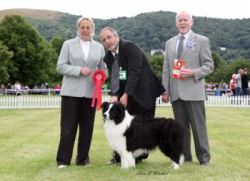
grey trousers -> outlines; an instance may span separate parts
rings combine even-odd
[[[196,156],[200,163],[201,162],[205,162],[210,161],[210,152],[208,138],[206,123],[206,118],[205,105],[204,101],[184,101],[179,99],[173,102],[172,101],[172,106],[174,114],[175,119],[182,124],[185,132],[185,161],[192,161],[191,144],[191,129],[194,140],[194,144],[195,148]]]

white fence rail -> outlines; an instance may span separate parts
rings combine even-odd
[[[1,96],[0,99],[0,109],[13,109],[34,108],[60,108],[61,104],[61,97],[59,96],[37,96],[39,97],[33,96]],[[208,101],[204,102],[206,106],[221,107],[250,107],[250,97],[248,96],[233,97],[215,96],[208,96]],[[171,104],[169,103],[163,103],[159,97],[156,101],[156,106],[171,106]],[[104,101],[109,101],[110,97],[111,96],[105,95],[104,95],[102,99]]]

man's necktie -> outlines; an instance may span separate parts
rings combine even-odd
[[[183,41],[185,37],[184,36],[180,36],[179,41],[179,43],[177,51],[177,56],[178,60],[180,60],[182,52],[183,52]]]
[[[117,54],[115,54],[114,62],[113,63],[112,68],[111,83],[110,88],[113,93],[116,93],[119,89],[119,83],[120,85],[119,78],[119,70],[120,72],[118,60],[119,59],[119,55]]]

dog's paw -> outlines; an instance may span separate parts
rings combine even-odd
[[[126,164],[122,164],[121,167],[123,169],[128,169],[129,167],[130,166]]]
[[[184,156],[183,154],[180,156],[179,165],[182,165],[184,162]]]
[[[135,167],[135,162],[126,162],[122,164],[121,165],[122,170],[123,169],[127,169]]]
[[[125,166],[120,167],[123,169],[127,169],[135,167],[136,166],[133,166],[129,165],[131,166],[127,165]]]
[[[179,169],[179,165],[175,165],[173,168],[174,170]]]
[[[177,169],[179,169],[179,164],[178,164],[173,161],[172,160],[172,165],[171,163],[172,168],[176,170]]]

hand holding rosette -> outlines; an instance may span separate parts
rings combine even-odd
[[[93,73],[92,78],[93,82],[94,80],[95,86],[94,91],[92,99],[92,105],[90,106],[94,107],[95,103],[95,99],[97,98],[97,108],[98,110],[101,109],[102,99],[102,84],[106,82],[105,81],[107,77],[104,71],[102,70],[97,70]]]
[[[178,78],[176,79],[184,80],[184,79],[180,74],[180,69],[184,69],[185,67],[185,61],[183,60],[179,60],[175,59],[174,62],[173,74],[173,78]]]

